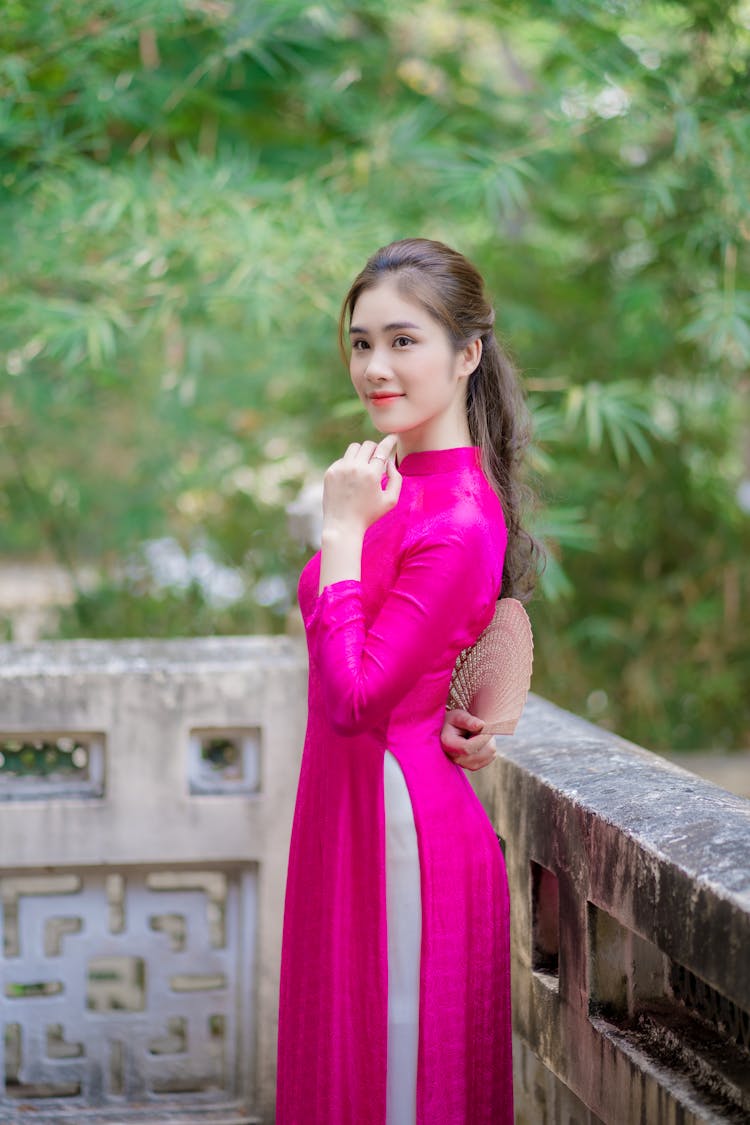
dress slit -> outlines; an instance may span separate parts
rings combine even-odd
[[[385,751],[384,758],[386,914],[387,920],[388,976],[388,1016],[386,1094],[386,1125],[416,1125],[417,1070],[419,1037],[419,992],[422,926],[420,861],[411,798],[400,766],[391,752]]]

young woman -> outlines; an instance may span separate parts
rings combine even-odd
[[[309,716],[293,827],[282,952],[277,1125],[509,1125],[513,1122],[507,882],[498,840],[466,777],[440,745],[447,694],[455,659],[489,624],[498,595],[517,593],[531,586],[534,543],[520,526],[518,468],[526,436],[524,407],[513,368],[498,346],[481,276],[464,257],[440,243],[412,238],[379,249],[355,280],[343,304],[340,329],[342,345],[347,334],[351,380],[382,440],[351,444],[325,474],[322,548],[301,573],[299,596],[309,647]]]

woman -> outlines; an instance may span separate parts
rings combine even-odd
[[[377,251],[354,282],[342,307],[340,342],[348,329],[350,378],[382,440],[353,443],[325,474],[322,549],[304,568],[298,592],[310,650],[309,715],[292,836],[282,956],[277,1124],[290,1125],[509,1125],[513,1121],[510,1022],[507,880],[497,839],[463,772],[443,752],[440,735],[455,657],[489,624],[497,597],[531,585],[533,542],[519,525],[518,461],[526,439],[523,404],[513,370],[497,343],[481,277],[464,257],[440,243],[410,238]]]

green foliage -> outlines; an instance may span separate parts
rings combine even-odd
[[[24,740],[23,738],[13,739],[6,738],[0,740],[0,778],[37,776],[76,777],[85,777],[88,764],[88,747],[74,738]]]
[[[156,590],[126,581],[100,584],[95,591],[81,593],[75,605],[63,612],[56,635],[63,638],[88,637],[107,638],[124,635],[142,637],[202,636],[216,634],[245,634],[252,631],[269,632],[277,631],[279,626],[278,615],[252,602],[244,600],[233,603],[230,609],[213,607],[199,585],[194,583],[184,589]]]
[[[0,248],[0,550],[21,555],[47,552],[72,570],[81,559],[101,567],[102,588],[82,595],[61,626],[65,635],[169,634],[282,628],[302,553],[289,539],[283,508],[362,427],[334,341],[339,299],[368,252],[390,239],[417,232],[454,243],[479,263],[495,295],[501,329],[522,365],[537,429],[530,463],[543,501],[536,523],[549,542],[550,558],[536,605],[536,689],[652,747],[747,744],[750,521],[735,497],[748,466],[750,327],[750,113],[745,102],[750,20],[746,3],[548,0],[544,4],[374,0],[312,4],[292,0],[7,0],[0,29],[0,205],[4,236]],[[169,536],[191,553],[201,545],[243,577],[245,594],[234,606],[217,606],[199,583],[166,588],[131,564],[145,542]]]

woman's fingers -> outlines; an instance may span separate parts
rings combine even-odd
[[[465,770],[475,771],[488,765],[495,759],[495,745],[493,736],[485,732],[483,720],[461,709],[453,709],[447,713],[441,735],[442,748],[451,761]]]
[[[389,434],[378,443],[366,442],[362,444],[362,448],[368,455],[369,464],[375,467],[379,482],[382,481],[383,474],[387,475],[386,487],[382,491],[382,499],[387,509],[395,505],[400,494],[402,479],[393,459],[397,443],[397,435]]]
[[[393,464],[392,458],[396,448],[397,440],[396,435],[388,435],[377,443],[368,443],[371,447],[371,451],[369,454],[369,461],[374,466],[383,474],[386,470],[389,464]]]
[[[484,723],[481,719],[462,709],[450,709],[446,714],[444,725],[441,734],[441,740],[446,752],[464,754],[485,745],[491,736],[483,734]]]
[[[491,741],[493,736],[482,732],[469,738],[447,734],[444,726],[441,741],[445,753],[452,758],[461,757],[471,757],[483,754],[485,750]]]
[[[496,756],[494,741],[491,741],[488,745],[481,753],[477,753],[465,755],[451,755],[451,760],[460,767],[471,772],[484,768],[495,760]]]
[[[383,491],[383,496],[387,503],[391,505],[395,505],[400,494],[403,478],[392,460],[388,460],[385,464],[385,468],[387,475],[387,481],[385,489]]]
[[[387,434],[377,445],[372,456],[388,462],[394,455],[397,443],[397,435],[393,434]]]
[[[446,722],[457,728],[462,732],[467,732],[471,735],[479,733],[484,727],[484,721],[480,718],[465,710],[460,708],[455,708],[450,710],[446,714]],[[468,736],[462,733],[463,738]]]
[[[368,463],[376,445],[374,441],[368,440],[361,443],[357,442],[350,443],[341,459],[349,462],[354,461]]]
[[[397,443],[397,434],[388,434],[377,443],[369,439],[362,442],[354,442],[349,444],[341,460],[354,461],[366,463],[375,460],[381,461],[385,465],[394,455]]]
[[[466,737],[461,731],[449,722],[445,722],[441,734],[441,743],[444,751],[451,756],[455,754],[462,754],[466,752]]]
[[[442,747],[447,756],[457,765],[465,770],[474,771],[489,765],[495,759],[495,745],[493,736],[484,731],[484,721],[462,709],[453,709],[447,713],[441,734]]]

